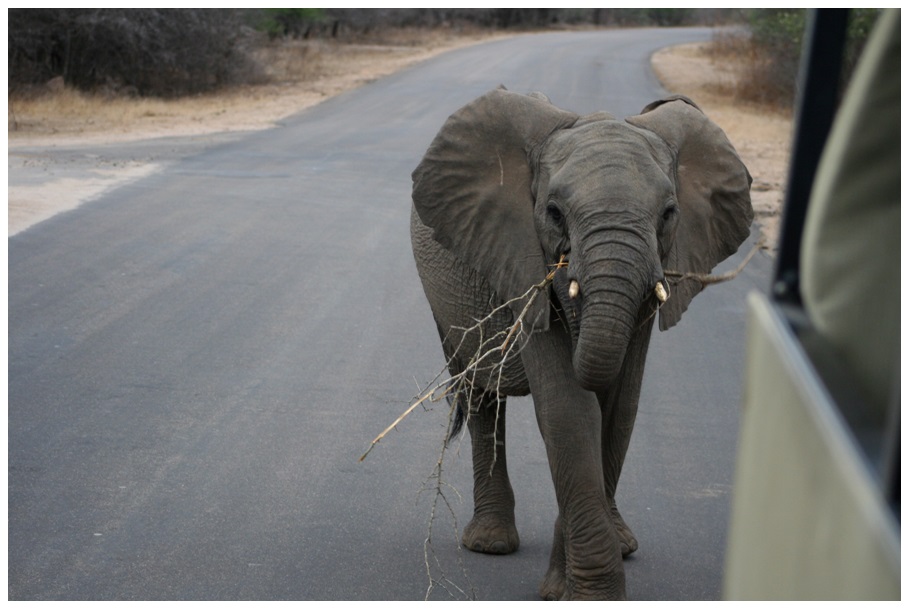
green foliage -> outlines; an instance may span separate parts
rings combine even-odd
[[[779,47],[788,49],[796,47],[798,54],[806,24],[806,9],[754,9],[748,13],[748,20],[754,39],[757,44],[771,48]]]
[[[270,9],[261,9],[262,17],[257,25],[257,29],[266,32],[270,38],[284,37],[305,38],[309,36],[312,25],[324,19],[325,14],[323,9],[315,8],[272,8]]]
[[[851,9],[847,32],[847,37],[845,53],[845,68],[847,75],[851,74],[862,52],[876,22],[881,13],[882,9],[867,9]]]
[[[752,9],[746,14],[752,37],[754,58],[751,77],[755,99],[787,107],[791,105],[794,97],[808,13],[806,9]],[[842,80],[845,86],[853,70],[881,9],[851,9],[848,23]]]
[[[792,104],[798,73],[807,13],[806,9],[753,9],[747,15],[758,60],[752,65],[754,94],[760,101],[786,107]]]

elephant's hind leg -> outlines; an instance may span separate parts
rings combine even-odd
[[[514,517],[514,496],[507,472],[505,437],[505,396],[498,400],[495,393],[486,392],[473,399],[467,425],[471,436],[474,477],[474,516],[463,532],[462,542],[468,549],[478,552],[494,554],[507,554],[516,551],[520,545]]]

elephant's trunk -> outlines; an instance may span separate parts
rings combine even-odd
[[[625,351],[633,331],[630,321],[634,321],[635,315],[630,316],[622,306],[614,302],[590,303],[586,298],[585,309],[573,358],[573,365],[580,384],[586,389],[593,391],[603,390],[617,377],[624,361]]]
[[[653,265],[636,240],[620,240],[587,249],[578,289],[583,300],[581,320],[572,363],[579,382],[586,390],[602,391],[618,377],[624,361],[627,347],[638,324],[639,314],[650,284],[653,294]]]

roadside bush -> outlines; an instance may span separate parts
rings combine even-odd
[[[744,71],[736,92],[740,99],[785,109],[792,108],[794,100],[807,17],[807,9],[754,9],[747,12],[747,19],[750,35],[746,37],[726,34],[717,39],[722,53],[737,54],[746,64]],[[880,13],[880,9],[851,9],[849,18],[843,62],[842,89],[846,86],[873,26]]]
[[[752,35],[752,43],[756,48],[749,71],[750,90],[756,102],[788,108],[792,105],[799,67],[803,36],[806,22],[806,9],[758,9],[750,12],[749,23]]]
[[[347,40],[379,35],[384,31],[396,28],[474,27],[504,29],[541,29],[571,25],[620,26],[672,26],[715,23],[729,20],[740,12],[732,9],[570,9],[496,8],[483,9],[459,8],[368,9],[329,8],[325,9],[258,9],[261,17],[254,19],[257,28],[273,37],[280,36],[299,38],[321,37]]]
[[[848,24],[846,45],[844,61],[844,72],[843,79],[847,82],[856,65],[874,26],[882,11],[881,9],[861,9],[855,8],[851,10]]]
[[[270,39],[281,37],[302,38],[309,38],[313,28],[325,20],[324,9],[289,8],[274,8],[272,9],[261,9],[261,16],[256,24],[257,28],[267,33]]]
[[[9,9],[9,88],[45,83],[55,77],[62,77],[65,84],[83,90],[170,97],[201,92],[229,84],[254,80],[257,71],[244,52],[245,38],[238,11],[214,9]]]
[[[624,27],[702,24],[728,20],[737,13],[727,9],[482,9],[456,8],[374,9],[38,9],[8,9],[8,94],[56,90],[64,86],[91,93],[161,97],[168,98],[214,90],[226,85],[258,83],[265,79],[266,69],[258,66],[254,58],[267,56],[256,49],[273,47],[289,39],[321,38],[344,43],[403,44],[400,32],[426,31],[441,28],[459,31],[472,28],[535,29],[592,26]]]

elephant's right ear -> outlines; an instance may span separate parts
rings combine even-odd
[[[684,96],[673,96],[647,105],[640,115],[628,117],[626,122],[659,135],[676,155],[677,195],[680,211],[680,217],[674,243],[665,258],[670,267],[679,272],[708,273],[719,263],[736,252],[741,243],[749,236],[753,213],[750,195],[751,176],[724,132],[704,114],[696,104]],[[664,331],[676,324],[686,310],[690,302],[704,287],[700,282],[690,281],[677,284],[669,299],[660,309],[659,328]]]
[[[413,174],[412,199],[421,221],[433,230],[434,239],[481,274],[504,302],[519,297],[545,278],[547,270],[533,218],[534,194],[534,171],[541,146],[554,131],[573,125],[578,115],[557,108],[544,99],[497,89],[486,94],[458,110],[446,121]],[[526,319],[540,327],[547,326],[547,301],[539,298]]]

